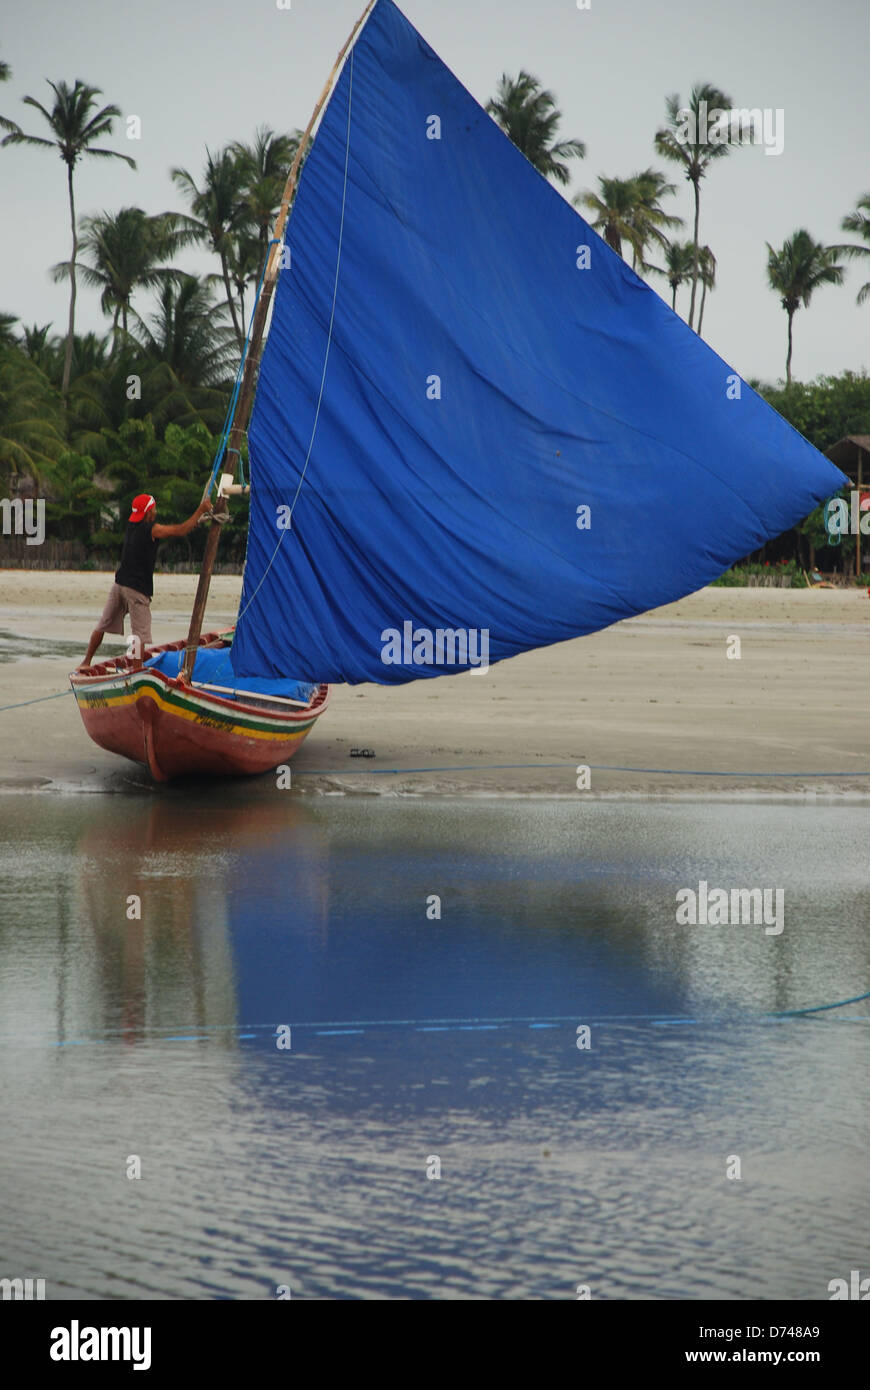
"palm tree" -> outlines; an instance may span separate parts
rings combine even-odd
[[[786,384],[791,386],[792,326],[794,314],[801,305],[808,308],[813,292],[823,284],[842,284],[844,270],[837,262],[837,249],[815,242],[806,230],[800,229],[783,243],[782,249],[775,251],[768,242],[768,279],[771,288],[781,296],[781,303],[788,316],[788,347],[786,363]]]
[[[67,447],[63,435],[64,421],[59,399],[41,371],[16,348],[0,348],[0,467],[14,473],[28,474],[38,482],[50,472],[52,466]]]
[[[80,224],[79,248],[89,261],[79,260],[78,268],[86,285],[101,291],[101,308],[106,315],[112,314],[112,331],[117,332],[119,317],[123,333],[127,332],[132,293],[138,288],[155,289],[168,278],[176,277],[182,272],[157,262],[172,255],[181,239],[175,229],[173,219],[168,215],[149,216],[139,207],[126,207],[113,214],[109,213],[83,218]],[[65,261],[52,269],[54,280],[65,279],[69,274],[69,265]]]
[[[691,279],[694,261],[694,248],[691,242],[684,243],[672,242],[665,247],[664,267],[649,265],[649,269],[667,278],[672,291],[672,308],[676,311],[676,296],[679,286]]]
[[[699,229],[700,201],[700,183],[712,161],[729,155],[732,147],[726,138],[712,143],[709,138],[702,140],[701,135],[708,135],[706,118],[702,120],[702,109],[710,117],[717,110],[725,114],[733,105],[732,99],[709,82],[694,85],[687,107],[682,107],[677,94],[672,95],[666,99],[667,124],[655,133],[655,147],[660,156],[682,165],[686,179],[692,183],[694,195],[694,219],[692,285],[688,324],[693,327],[700,256]],[[721,136],[722,130],[718,123],[709,127]],[[691,120],[686,120],[687,113],[691,113]],[[737,136],[742,141],[742,129]]]
[[[702,285],[702,292],[697,325],[697,334],[701,335],[702,326],[707,290],[715,288],[715,280],[717,265],[716,259],[710,247],[706,245],[699,251],[699,273]]]
[[[40,326],[33,324],[30,328],[22,324],[22,335],[18,343],[22,351],[50,380],[54,379],[55,369],[59,364],[59,344],[61,340],[54,336],[50,337],[52,323]]]
[[[572,157],[583,158],[586,152],[585,143],[576,139],[555,141],[556,130],[562,119],[553,94],[543,89],[538,79],[521,69],[516,80],[503,73],[498,85],[496,96],[487,103],[486,109],[512,141],[541,174],[565,185],[570,181],[570,169],[564,161]]]
[[[242,326],[246,323],[245,293],[248,285],[257,285],[262,271],[261,258],[262,253],[259,240],[239,230],[234,239],[227,258],[229,277],[238,297],[239,315]],[[219,281],[223,277],[212,275],[205,277],[208,283]]]
[[[244,338],[240,326],[230,280],[230,259],[232,255],[234,237],[244,221],[245,209],[243,202],[245,172],[232,150],[228,148],[214,156],[206,149],[206,167],[202,188],[198,187],[191,174],[183,168],[173,168],[170,176],[189,201],[192,215],[181,214],[177,219],[179,226],[187,235],[188,239],[206,244],[219,256],[226,299],[239,348],[243,345]]]
[[[8,313],[0,312],[0,346],[9,346],[16,345],[18,341],[13,331],[14,324],[18,322],[17,316]]]
[[[633,269],[644,269],[643,251],[649,242],[653,242],[663,250],[671,243],[662,228],[675,228],[683,226],[683,219],[676,215],[667,214],[660,205],[660,198],[676,194],[676,185],[669,182],[666,174],[649,167],[632,176],[637,192],[637,206],[633,218],[633,222],[640,235],[641,253],[633,259]]]
[[[608,245],[622,256],[622,243],[625,239],[632,247],[634,266],[643,265],[645,248],[651,239],[665,249],[668,244],[667,238],[661,230],[662,226],[681,225],[682,219],[666,214],[659,204],[659,197],[675,191],[674,185],[667,183],[663,175],[651,168],[626,179],[599,177],[599,195],[589,190],[572,199],[576,206],[585,208],[596,213],[592,226],[601,232]]]
[[[226,311],[223,303],[214,303],[210,289],[195,276],[182,274],[177,281],[164,283],[160,294],[158,311],[150,316],[151,328],[133,311],[140,333],[136,337],[141,349],[156,361],[170,365],[180,381],[190,386],[211,385],[224,381],[234,359],[231,330],[220,320]]]
[[[74,353],[74,367],[70,390],[67,430],[70,446],[78,452],[90,455],[102,465],[109,460],[112,446],[108,434],[129,419],[145,415],[152,400],[129,398],[127,392],[129,377],[136,374],[141,381],[154,366],[143,357],[141,348],[128,337],[116,336],[102,363],[96,360],[100,354],[96,351],[89,364],[84,344],[80,354]],[[76,365],[82,369],[76,374]]]
[[[77,236],[73,176],[76,162],[85,155],[123,160],[133,169],[137,166],[132,158],[119,152],[94,146],[94,140],[111,133],[113,120],[121,116],[121,110],[115,105],[108,105],[95,112],[96,100],[102,91],[77,80],[72,88],[65,82],[49,83],[55,98],[51,112],[33,97],[24,96],[24,103],[35,107],[47,121],[53,138],[49,139],[25,134],[15,122],[0,116],[0,126],[9,132],[2,141],[2,145],[19,143],[57,149],[66,165],[72,241],[72,252],[69,264],[70,290],[70,305],[62,387],[62,394],[66,396],[69,384],[75,323]]]
[[[0,81],[8,81],[12,75],[12,71],[10,65],[6,62],[0,59]]]
[[[228,379],[232,378],[236,353],[233,329],[222,321],[227,311],[226,303],[213,301],[211,288],[195,276],[183,275],[176,281],[167,281],[160,291],[158,311],[150,317],[150,326],[133,311],[133,316],[139,331],[129,337],[145,358],[147,375],[143,381],[143,392],[154,404],[153,413],[156,424],[172,419],[185,424],[200,418],[218,429],[226,407]]]
[[[243,182],[241,197],[249,220],[255,230],[258,250],[254,280],[258,284],[267,257],[270,232],[275,219],[289,171],[298,149],[302,133],[299,129],[292,134],[278,135],[266,126],[257,128],[252,145],[236,142],[229,146],[240,168]]]
[[[845,216],[841,223],[841,229],[860,236],[866,244],[858,245],[853,243],[841,244],[828,248],[850,259],[862,259],[870,256],[870,193],[866,193],[858,199],[855,211]],[[857,297],[857,304],[861,305],[870,299],[870,280],[860,288]]]
[[[599,194],[588,190],[573,199],[574,204],[597,214],[590,224],[601,233],[608,246],[621,256],[623,239],[628,240],[636,257],[642,250],[637,231],[631,220],[636,208],[636,191],[631,179],[610,178],[598,176]]]

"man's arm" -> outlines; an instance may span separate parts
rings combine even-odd
[[[157,539],[179,537],[185,536],[193,530],[202,516],[213,511],[212,503],[207,500],[202,502],[195,512],[185,522],[176,524],[166,524],[154,523],[151,529],[152,538]]]

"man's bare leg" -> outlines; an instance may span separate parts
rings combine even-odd
[[[91,635],[86,655],[81,665],[78,669],[80,671],[90,666],[96,652],[101,644],[104,634],[103,630],[94,630]]]

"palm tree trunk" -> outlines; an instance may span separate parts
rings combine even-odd
[[[77,238],[73,181],[73,164],[69,162],[67,166],[68,174],[68,188],[72,237],[72,256],[70,264],[70,302],[67,339],[66,343],[62,383],[62,395],[65,402],[68,394],[73,349],[76,293],[76,276]]]
[[[230,282],[228,268],[225,254],[222,252],[220,257],[227,301],[229,306],[233,326],[240,351],[243,346],[243,338],[238,322],[235,304]]]
[[[699,311],[697,331],[698,335],[701,335],[702,324],[705,304],[707,288],[706,279],[702,283],[702,293]]]
[[[676,298],[677,290],[678,286],[676,282],[672,282],[672,308],[675,313],[676,311]]]
[[[787,385],[791,385],[791,366],[793,342],[792,333],[793,310],[788,310],[788,347],[786,365],[786,369]]]
[[[693,182],[695,205],[694,228],[692,283],[690,306],[688,323],[691,328],[693,324],[699,266],[699,182],[696,178]]]

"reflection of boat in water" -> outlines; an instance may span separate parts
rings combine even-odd
[[[240,1017],[240,1005],[255,1007],[256,991],[251,991],[251,970],[268,977],[273,966],[261,943],[254,959],[241,960],[233,929],[240,897],[249,898],[248,861],[272,870],[285,861],[280,882],[265,878],[251,904],[254,913],[280,911],[286,920],[318,935],[326,932],[328,840],[304,803],[288,799],[247,800],[238,806],[185,795],[183,800],[170,798],[146,805],[126,798],[122,818],[110,797],[89,809],[85,828],[77,840],[71,909],[79,944],[74,959],[87,963],[88,979],[72,986],[80,1004],[66,1003],[69,1025],[92,1031],[117,1029],[128,1042],[165,1029],[224,1032],[231,1038],[239,1021],[270,1022],[272,1016]],[[283,877],[293,884],[292,892],[282,892]],[[74,1021],[83,1002],[87,1017]]]
[[[685,324],[528,162],[389,0],[372,0],[344,48],[302,140],[282,199],[225,449],[239,463],[250,410],[251,509],[242,598],[230,659],[236,685],[301,678],[323,691],[299,717],[309,728],[326,704],[325,682],[392,684],[470,670],[605,627],[700,589],[736,561],[797,523],[843,485],[844,475],[798,434]],[[156,777],[189,769],[254,771],[229,712],[191,687],[220,526],[212,522],[182,666],[175,687],[124,671],[72,678],[90,733],[97,725],[94,698],[101,699],[100,742],[131,755],[116,732],[132,712],[149,720],[145,756]],[[249,490],[223,473],[218,498]],[[303,155],[305,162],[290,222],[287,217]],[[205,494],[215,486],[223,455],[219,453]]]

